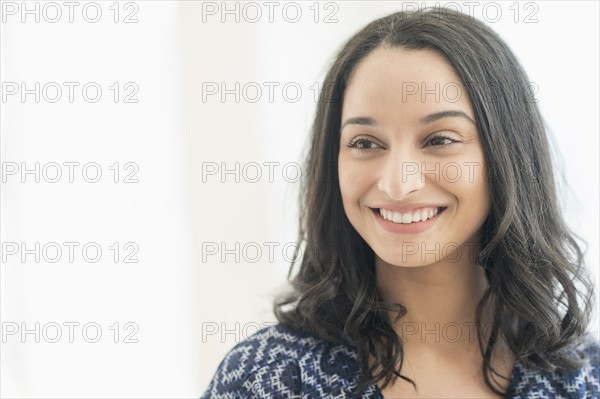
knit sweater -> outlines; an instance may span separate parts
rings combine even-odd
[[[252,398],[287,399],[343,399],[356,397],[356,388],[360,371],[357,350],[353,347],[341,344],[333,344],[316,338],[308,334],[293,331],[281,324],[276,324],[262,329],[233,347],[223,359],[201,399],[248,399]],[[527,392],[507,397],[517,399],[542,399],[546,398],[565,399],[600,399],[600,343],[589,335],[582,347],[588,357],[586,365],[576,371],[534,371],[526,369],[519,361],[515,363],[510,380],[508,392],[518,392],[531,384]],[[361,393],[360,399],[385,399],[377,385],[373,385]]]

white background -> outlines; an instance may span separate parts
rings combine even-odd
[[[41,15],[23,14],[23,3],[2,1],[0,80],[3,86],[0,114],[2,171],[7,174],[12,166],[34,168],[37,161],[50,179],[55,176],[54,162],[62,166],[62,178],[55,183],[30,175],[6,175],[1,190],[1,318],[2,324],[0,396],[21,398],[164,397],[198,397],[204,390],[223,356],[235,343],[274,321],[271,310],[272,298],[284,285],[296,229],[298,183],[294,182],[314,112],[315,83],[321,82],[336,50],[354,33],[372,20],[407,7],[406,2],[295,2],[303,15],[293,24],[296,6],[277,1],[270,21],[266,4],[177,1],[96,2],[102,14],[94,24],[96,6],[79,1],[69,23],[69,9],[60,1],[56,3],[63,16],[55,23],[57,8],[45,2],[28,1],[25,6]],[[564,171],[563,204],[568,223],[588,244],[586,259],[598,282],[598,36],[598,2],[544,2],[470,2],[473,16],[484,20],[507,41],[540,91],[536,95]],[[55,256],[51,249],[36,263],[34,255],[8,254],[6,245],[25,242],[28,249],[56,242],[64,251],[56,263],[47,261]],[[25,82],[27,90],[55,82],[64,89],[57,103],[47,101],[57,96],[50,85],[37,104],[34,95],[9,94],[6,90]],[[95,162],[103,173],[97,183],[88,183],[82,176],[82,165]],[[90,81],[99,85],[103,92],[96,103],[84,99],[81,88]],[[103,252],[95,264],[82,257],[82,246],[96,242]],[[207,87],[234,89],[239,81],[238,102],[235,93],[208,95]],[[73,182],[69,182],[66,162],[78,162]],[[71,263],[64,242],[79,242]],[[123,182],[135,166],[124,166],[130,162],[138,166],[133,184]],[[77,82],[72,103],[65,82]],[[136,263],[123,262],[137,245]],[[262,87],[262,97],[253,102],[256,87]],[[117,161],[120,172],[116,184],[113,166]],[[268,83],[274,86],[273,101],[269,101]],[[68,322],[76,323],[71,343]],[[94,344],[95,327],[103,333]],[[453,2],[468,13],[467,3]],[[115,104],[115,81],[121,91]],[[295,86],[303,91],[295,103]],[[120,251],[116,262],[114,246],[117,241]],[[54,341],[58,324],[63,335]],[[33,332],[21,336],[23,326]],[[527,15],[538,22],[525,23]],[[257,8],[263,13],[255,23]],[[138,22],[125,23],[126,16]]]

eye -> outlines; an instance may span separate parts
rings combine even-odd
[[[436,146],[443,146],[447,145],[458,142],[446,136],[441,135],[437,135],[432,137],[431,137],[428,142],[429,145]]]
[[[359,150],[364,151],[377,148],[381,148],[381,147],[371,140],[370,140],[363,138],[356,138],[358,139],[354,139],[349,143],[347,145],[348,148],[355,148]]]

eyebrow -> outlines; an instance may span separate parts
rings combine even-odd
[[[441,119],[448,117],[459,117],[467,120],[474,125],[476,125],[475,121],[463,111],[455,111],[452,110],[448,111],[444,111],[428,115],[420,119],[419,122],[422,124],[429,124]]]
[[[459,111],[449,110],[435,113],[428,115],[419,119],[419,124],[430,124],[441,119],[449,117],[459,117],[467,120],[474,125],[476,125],[475,121],[465,113],[463,111]],[[339,131],[344,129],[347,125],[354,124],[364,126],[376,126],[377,122],[373,118],[367,117],[353,117],[347,119],[343,124]]]
[[[344,129],[347,125],[354,124],[364,126],[376,126],[377,122],[372,118],[368,117],[351,117],[353,118],[348,118],[343,124],[340,129],[340,131]]]

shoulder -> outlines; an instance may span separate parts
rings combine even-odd
[[[580,350],[586,358],[586,364],[580,371],[580,375],[586,382],[587,392],[594,393],[596,397],[600,397],[600,341],[597,335],[587,334],[584,338],[580,347]]]
[[[582,366],[572,370],[562,370],[558,369],[551,372],[527,370],[522,365],[518,365],[515,374],[515,388],[522,389],[531,384],[531,389],[521,396],[515,396],[515,398],[525,398],[541,397],[536,395],[546,394],[550,397],[581,398],[581,399],[596,398],[600,397],[600,340],[591,333],[587,333],[582,337],[578,346],[574,349],[584,361]]]
[[[325,395],[336,397],[336,391],[342,397],[354,387],[359,369],[356,349],[345,345],[329,343],[304,332],[293,330],[280,323],[264,328],[236,345],[226,354],[202,398],[284,397],[288,398],[309,396],[321,397]]]

